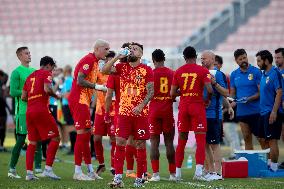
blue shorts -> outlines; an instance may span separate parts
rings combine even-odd
[[[251,132],[254,136],[258,136],[259,124],[260,114],[250,114],[252,115],[238,116],[237,119],[240,123],[241,122],[248,124],[249,127]]]
[[[281,119],[281,115],[279,114],[278,113],[276,121],[272,124],[269,124],[269,122],[270,112],[268,113],[260,116],[259,123],[258,137],[260,138],[264,138],[267,140],[274,139],[279,140],[281,135],[282,126]]]
[[[207,118],[207,125],[206,140],[207,144],[220,144],[221,134],[221,127],[222,121],[221,119],[211,118]]]

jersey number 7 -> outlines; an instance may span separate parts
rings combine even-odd
[[[183,90],[186,90],[187,89],[187,85],[188,83],[189,77],[192,77],[191,84],[190,82],[189,90],[192,90],[194,86],[197,76],[197,74],[195,73],[182,73],[181,77],[185,78],[184,79]]]
[[[34,89],[35,79],[35,77],[31,77],[33,78],[30,78],[31,84],[31,88],[30,93],[33,93]]]

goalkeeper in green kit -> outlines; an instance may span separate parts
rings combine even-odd
[[[15,100],[15,112],[16,134],[16,143],[12,151],[12,154],[9,166],[8,177],[17,179],[21,178],[16,171],[16,165],[18,161],[22,147],[23,147],[27,135],[26,116],[27,103],[21,99],[22,91],[26,79],[31,73],[35,71],[35,69],[28,66],[31,61],[31,57],[29,49],[26,47],[21,47],[17,49],[16,54],[22,65],[19,66],[12,72],[10,80],[10,94]],[[42,155],[41,148],[41,144],[38,142],[35,157],[35,173],[42,173],[41,167]]]

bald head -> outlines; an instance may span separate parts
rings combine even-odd
[[[211,51],[203,51],[201,55],[201,60],[202,66],[206,67],[208,69],[213,69],[215,60],[215,54]]]
[[[94,48],[101,47],[99,46],[109,45],[109,42],[105,40],[101,39],[99,39],[95,41],[95,42]]]
[[[108,41],[101,39],[97,39],[99,40],[96,40],[94,47],[94,53],[97,59],[106,59],[106,56],[109,52],[110,47],[109,42],[106,42]]]

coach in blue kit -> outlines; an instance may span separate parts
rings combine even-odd
[[[258,136],[266,140],[270,148],[270,154],[271,162],[270,167],[272,171],[277,171],[278,167],[278,163],[279,152],[278,141],[280,138],[282,128],[280,115],[278,113],[279,108],[281,103],[282,95],[282,79],[280,73],[276,67],[272,66],[273,58],[272,54],[267,50],[263,50],[256,53],[257,60],[257,64],[263,72],[261,79],[260,86],[260,124]]]
[[[246,51],[243,49],[237,49],[234,53],[235,60],[239,67],[239,68],[235,70],[231,73],[230,82],[230,96],[237,99],[238,103],[237,102],[237,108],[236,115],[239,122],[244,139],[245,143],[245,150],[253,150],[252,135],[253,133],[256,137],[257,135],[259,119],[259,85],[261,77],[261,71],[257,68],[249,64]],[[259,141],[262,147],[264,147],[264,141]],[[236,105],[235,101],[232,104],[233,108]]]
[[[282,78],[282,88],[283,88],[284,84],[284,48],[279,48],[275,50],[275,63],[277,66]],[[282,90],[282,104],[280,105],[279,112],[282,119],[282,140],[284,143],[284,94],[283,89]],[[283,169],[284,167],[284,162],[283,164]]]
[[[212,51],[204,51],[201,56],[202,66],[208,69],[211,75],[211,83],[213,87],[214,92],[211,99],[211,102],[207,108],[206,106],[207,129],[206,136],[206,160],[208,168],[205,170],[209,172],[207,176],[206,176],[209,181],[214,180],[222,180],[221,171],[221,150],[220,146],[221,132],[222,116],[222,112],[223,96],[228,97],[228,91],[226,81],[226,77],[223,73],[219,71],[214,69],[215,55]],[[204,89],[204,98],[206,99],[207,95]]]

